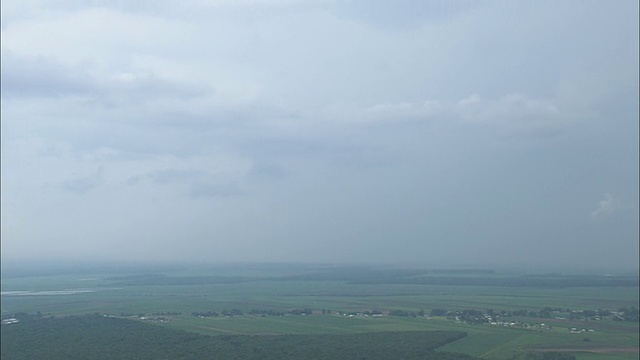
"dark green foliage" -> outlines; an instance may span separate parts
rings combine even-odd
[[[219,314],[217,312],[211,311],[207,311],[205,312],[192,312],[191,314],[192,316],[201,317],[217,317]]]
[[[395,309],[397,310],[392,310],[389,312],[389,316],[412,317],[415,318],[417,315],[413,312],[406,311],[399,309]]]
[[[295,315],[312,315],[313,313],[313,311],[312,310],[308,308],[303,308],[305,309],[294,309],[289,312],[290,314]]]
[[[237,309],[233,309],[230,311],[225,309],[225,310],[222,311],[222,315],[228,317],[239,316],[243,315],[243,312],[241,310]]]
[[[254,309],[249,312],[249,314],[254,315],[258,315],[267,316],[265,315],[274,316],[284,316],[285,314],[284,312],[272,310],[273,309],[266,310]],[[325,310],[323,310],[323,314],[326,314]]]
[[[2,326],[2,335],[1,359],[45,359],[49,360],[66,359],[267,359],[431,359],[440,360],[475,359],[470,356],[433,351],[438,347],[463,337],[466,333],[441,331],[429,332],[384,332],[349,335],[222,336],[207,336],[184,332],[130,320],[89,315],[60,318],[28,318],[16,324]]]
[[[615,319],[620,320],[636,322],[638,322],[640,318],[640,309],[637,308],[632,306],[633,307],[627,308],[622,308],[618,310],[619,313]]]
[[[432,309],[430,313],[431,316],[444,316],[446,315],[448,311],[443,309]]]

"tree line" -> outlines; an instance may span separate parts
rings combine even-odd
[[[49,360],[70,359],[96,360],[109,359],[181,359],[185,360],[196,359],[324,359],[382,359],[479,360],[467,355],[435,351],[439,347],[466,336],[463,331],[382,332],[354,334],[274,335],[257,336],[239,335],[207,336],[126,319],[90,315],[64,317],[29,317],[29,321],[3,326],[0,333],[2,344],[0,358],[5,359],[21,360],[45,359]]]

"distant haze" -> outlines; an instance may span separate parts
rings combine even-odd
[[[252,0],[95,2],[2,0],[1,213],[2,261],[107,261],[392,263],[397,264],[601,268],[638,268],[638,22],[638,1],[394,1]]]

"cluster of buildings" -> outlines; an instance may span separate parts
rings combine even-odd
[[[2,321],[2,325],[6,325],[18,323],[19,321],[18,319],[14,318],[9,318],[7,319],[3,319]]]

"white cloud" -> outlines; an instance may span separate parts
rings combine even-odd
[[[439,101],[435,100],[428,100],[421,103],[413,103],[409,102],[395,103],[381,103],[365,109],[362,112],[362,118],[366,121],[401,121],[425,118],[432,118],[438,115],[445,114],[449,109],[447,108],[449,104],[443,104]]]
[[[432,99],[421,102],[382,103],[364,109],[361,113],[361,119],[367,121],[401,121],[421,119],[426,120],[445,119],[449,121],[454,120],[491,125],[517,127],[522,129],[535,128],[542,126],[552,126],[561,124],[563,114],[558,109],[553,100],[531,98],[521,94],[508,94],[496,100],[484,99],[477,94],[473,94],[456,102],[450,102]]]
[[[474,94],[470,97],[462,100],[456,104],[455,110],[464,120],[475,122],[532,128],[548,125],[557,125],[561,115],[553,100],[543,99],[536,99],[530,98],[522,94],[508,94],[497,100],[485,100]]]
[[[613,197],[609,192],[603,195],[603,199],[599,201],[597,208],[591,212],[591,218],[601,218],[609,216],[614,212],[616,208],[616,204]]]

